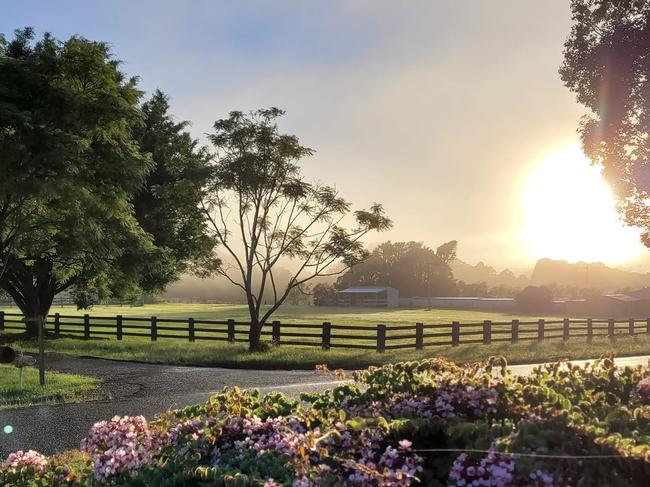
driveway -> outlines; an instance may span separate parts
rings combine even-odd
[[[55,453],[78,447],[81,440],[94,422],[118,415],[143,415],[148,418],[153,418],[155,414],[170,408],[177,408],[204,402],[213,394],[226,386],[257,387],[263,392],[278,391],[294,396],[301,392],[312,392],[325,390],[341,382],[329,377],[306,371],[241,370],[218,368],[186,367],[113,361],[99,359],[56,356],[49,356],[48,369],[94,376],[103,380],[103,387],[111,396],[111,400],[73,404],[37,406],[16,410],[0,411],[0,458],[5,458],[11,451],[33,449],[48,454]],[[649,356],[617,358],[619,366],[648,365]],[[536,364],[511,366],[512,373],[519,375],[528,374]],[[6,424],[13,427],[12,434],[5,434],[1,430]],[[578,365],[586,361],[573,361]]]
[[[37,406],[14,410],[0,411],[0,458],[5,458],[11,451],[32,449],[48,454],[55,453],[78,447],[80,442],[94,422],[118,415],[143,415],[149,419],[161,411],[205,402],[211,395],[222,390],[224,386],[257,387],[264,392],[279,391],[293,396],[304,391],[321,391],[334,386],[340,381],[308,371],[293,371],[239,370],[219,368],[186,367],[111,361],[102,359],[50,356],[47,369],[93,376],[102,379],[104,388],[111,398],[103,401],[81,403]],[[7,425],[13,426],[13,433],[7,434],[1,431]]]

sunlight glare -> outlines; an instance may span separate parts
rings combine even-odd
[[[593,166],[578,146],[570,146],[557,151],[542,159],[529,175],[523,187],[523,217],[522,240],[531,258],[538,259],[544,257],[567,260],[571,262],[603,262],[607,264],[619,264],[635,258],[647,250],[639,241],[640,230],[624,226],[616,214],[614,197],[609,187],[601,177],[599,168]]]

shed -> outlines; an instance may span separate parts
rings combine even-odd
[[[650,317],[650,297],[646,297],[647,290],[642,290],[631,293],[621,294],[608,294],[594,297],[583,300],[573,300],[565,302],[566,315],[608,318],[627,318],[631,317],[640,318],[646,318]]]
[[[355,286],[342,290],[337,293],[337,304],[341,306],[372,307],[399,307],[399,291],[395,288],[383,286]]]

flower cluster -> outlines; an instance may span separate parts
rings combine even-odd
[[[467,453],[461,453],[453,463],[449,476],[449,486],[465,487],[474,486],[481,486],[504,487],[508,486],[519,487],[553,487],[553,480],[551,476],[541,470],[537,470],[527,475],[517,472],[516,465],[513,457],[499,452],[492,451],[479,460],[472,459]]]
[[[7,468],[14,470],[18,470],[24,468],[28,468],[32,469],[36,472],[41,473],[46,469],[48,462],[45,456],[33,450],[26,451],[28,452],[20,451],[14,452],[9,455],[5,463]]]
[[[347,477],[347,485],[368,486],[378,485],[383,486],[409,486],[413,480],[417,479],[417,473],[422,471],[422,458],[411,453],[411,442],[403,439],[399,444],[399,450],[388,446],[378,459],[371,450],[364,450],[362,458],[357,462],[349,461],[344,465],[351,471]]]
[[[650,405],[650,377],[640,380],[636,388],[636,393],[639,399],[642,404]]]
[[[255,416],[248,415],[242,418],[236,417],[231,418],[223,424],[219,442],[219,449],[250,449],[260,455],[268,451],[274,451],[281,454],[291,455],[298,451],[301,446],[308,446],[305,433],[305,429],[297,419],[292,417],[284,418],[285,417],[268,418],[264,421]]]
[[[91,429],[87,437],[82,440],[80,447],[81,451],[91,454],[93,458],[93,472],[96,480],[104,480],[114,475],[136,471],[143,466],[151,464],[154,455],[159,447],[159,439],[154,437],[151,433],[147,422],[144,417],[140,416],[133,417],[127,416],[122,417],[116,416],[109,421],[102,421],[95,424]]]

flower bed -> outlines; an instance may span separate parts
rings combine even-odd
[[[511,377],[503,359],[495,358],[484,364],[461,367],[441,359],[390,365],[353,374],[355,381],[321,394],[303,394],[298,402],[275,392],[261,397],[256,390],[227,389],[204,404],[165,413],[149,424],[143,417],[118,417],[95,424],[75,455],[46,458],[33,451],[13,453],[0,469],[0,485],[37,486],[91,485],[168,486],[401,486],[418,485],[449,486],[612,486],[649,485],[650,481],[650,371],[641,367],[618,369],[610,357],[581,368],[566,362],[544,366],[525,377]]]

